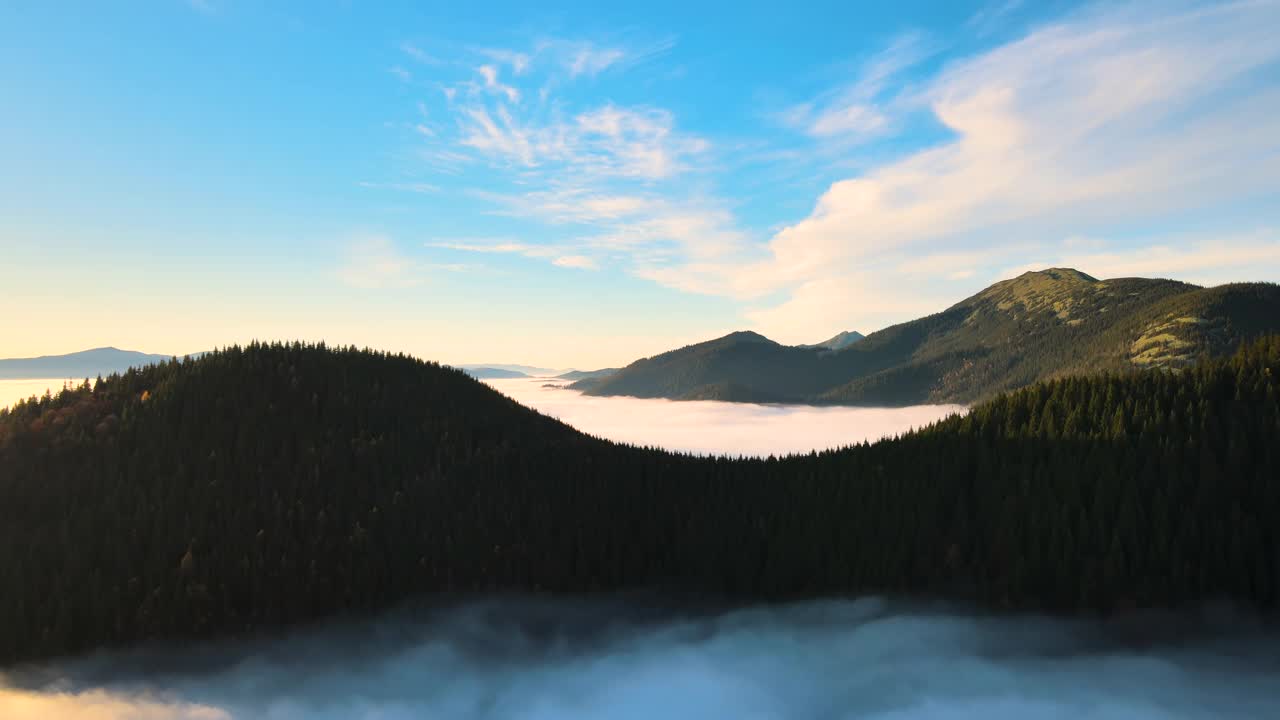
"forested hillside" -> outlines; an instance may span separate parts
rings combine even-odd
[[[787,459],[737,460],[692,457],[598,441],[520,406],[457,370],[396,355],[304,345],[255,345],[137,370],[0,413],[0,662],[9,662],[115,644],[242,633],[352,611],[377,609],[425,593],[512,591],[575,593],[630,588],[675,588],[740,601],[875,592],[947,595],[999,607],[1075,612],[1186,604],[1224,596],[1273,612],[1280,596],[1280,340],[1274,336],[1180,371],[1138,370],[1040,383],[903,438]]]
[[[1207,288],[1172,281],[1135,278],[1100,280],[1072,269],[1049,269],[1002,281],[940,313],[881,330],[832,352],[815,346],[785,346],[751,332],[741,332],[637,361],[607,378],[583,381],[573,386],[590,394],[687,399],[707,399],[875,405],[906,405],[922,403],[971,403],[1042,380],[1078,373],[1151,367],[1181,368],[1205,356],[1221,356],[1246,339],[1280,331],[1280,286],[1264,283],[1238,284]]]

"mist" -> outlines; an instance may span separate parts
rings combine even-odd
[[[68,385],[77,387],[85,380],[55,378],[29,379],[0,379],[0,409],[10,407],[20,401],[42,396],[47,391],[56,394]]]
[[[486,380],[489,385],[521,403],[556,418],[584,432],[615,441],[700,454],[720,454],[734,456],[763,456],[799,453],[834,448],[904,433],[966,409],[960,405],[926,405],[896,408],[734,403],[714,401],[679,401],[625,397],[594,397],[563,387],[568,383],[540,378]]]
[[[1249,620],[1211,614],[1137,618],[1121,621],[1070,621],[1031,617],[991,617],[874,599],[822,602],[685,615],[657,612],[634,598],[604,600],[494,600],[426,611],[392,613],[378,620],[326,625],[265,641],[108,654],[0,675],[0,716],[12,720],[104,720],[379,719],[438,718],[499,720],[705,718],[995,718],[1181,718],[1280,717],[1280,638]]]

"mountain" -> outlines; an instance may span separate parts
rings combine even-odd
[[[500,368],[486,367],[473,367],[469,366],[462,369],[464,372],[477,379],[504,379],[527,378],[531,375],[518,371]]]
[[[849,346],[858,341],[866,337],[857,331],[844,331],[820,343],[809,345],[801,345],[797,347],[816,349],[839,350]]]
[[[664,589],[674,596],[729,603],[871,593],[950,598],[998,609],[1096,613],[1136,607],[1176,607],[1223,599],[1268,612],[1280,609],[1280,371],[1280,336],[1244,346],[1231,358],[1204,360],[1177,372],[1153,369],[1056,380],[1004,395],[916,433],[871,444],[780,459],[701,458],[593,439],[515,402],[459,371],[404,356],[299,344],[233,347],[181,362],[159,364],[0,410],[0,655],[0,665],[105,646],[259,633],[331,616],[378,610],[418,598],[435,601],[484,593],[582,593]],[[774,347],[762,339],[738,337],[735,347]]]
[[[1041,380],[1073,373],[1187,366],[1202,355],[1222,356],[1244,340],[1280,330],[1280,286],[1267,283],[1232,284],[1209,288],[1168,280],[1133,278],[1100,280],[1074,269],[1054,268],[999,282],[935,315],[889,327],[832,352],[820,346],[786,347],[754,333],[737,333],[634,362],[606,379],[571,386],[593,395],[629,395],[642,397],[731,399],[758,396],[815,404],[904,405],[923,403],[970,403]]]
[[[518,364],[484,363],[468,364],[457,366],[464,370],[499,370],[520,373],[520,376],[508,376],[513,377],[525,376],[532,377],[551,377],[557,375],[560,370]]]
[[[593,379],[598,379],[610,376],[618,372],[619,368],[605,368],[591,371],[584,371],[574,370],[555,376],[559,379],[574,381]]]
[[[131,367],[138,367],[170,360],[172,356],[122,350],[112,347],[103,347],[67,354],[15,359],[0,359],[0,379],[67,378],[85,379],[123,371]]]

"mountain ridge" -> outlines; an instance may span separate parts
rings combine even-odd
[[[1142,367],[1183,368],[1201,355],[1221,356],[1244,340],[1280,330],[1280,287],[1270,283],[1239,283],[1206,288],[1173,280],[1138,278],[1098,279],[1073,268],[1048,268],[1000,281],[937,313],[876,331],[836,351],[812,346],[783,346],[751,331],[742,331],[638,360],[606,378],[581,381],[570,386],[591,395],[734,400],[743,397],[771,397],[786,402],[817,404],[904,405],[927,403],[970,403],[1042,380],[1074,373]],[[722,394],[716,388],[735,388]]]

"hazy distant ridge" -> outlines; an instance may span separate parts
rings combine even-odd
[[[103,347],[62,355],[52,355],[30,358],[0,359],[0,379],[69,378],[91,378],[101,375],[105,376],[115,372],[121,372],[131,367],[138,367],[169,360],[172,356],[124,350],[113,347]]]

